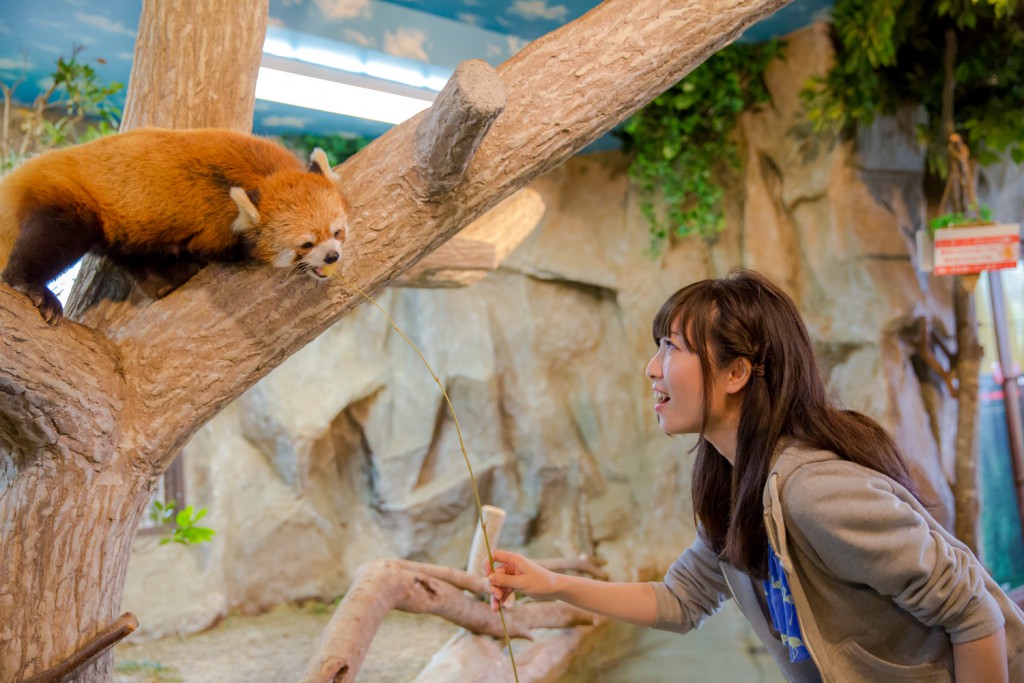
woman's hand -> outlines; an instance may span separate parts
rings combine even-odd
[[[504,604],[514,592],[518,591],[530,597],[538,599],[556,597],[560,575],[544,568],[517,553],[495,549],[492,554],[495,564],[494,571],[489,566],[485,569],[491,585],[491,609],[497,611],[500,604]]]

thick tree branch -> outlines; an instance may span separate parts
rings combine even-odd
[[[96,433],[111,433],[124,408],[123,388],[112,393],[110,378],[118,377],[116,348],[104,337],[90,329],[68,322],[49,327],[28,299],[0,282],[0,356],[3,360],[3,370],[0,374],[0,453],[12,453],[15,466],[21,466],[33,453],[52,452],[60,438],[79,441],[84,430],[90,440]],[[89,424],[83,424],[83,414],[92,418]],[[87,449],[98,461],[103,455]],[[105,387],[100,392],[98,382]]]
[[[461,182],[441,202],[425,201],[415,151],[416,131],[426,112],[396,127],[338,168],[342,188],[353,207],[353,222],[345,252],[342,276],[365,291],[376,291],[494,205],[585,146],[675,82],[752,23],[786,4],[788,0],[607,0],[593,11],[532,43],[497,70],[507,90],[507,105],[479,146]],[[325,286],[281,274],[278,270],[256,266],[212,266],[171,295],[144,308],[105,303],[84,317],[118,345],[141,419],[153,419],[148,442],[139,446],[139,457],[156,457],[158,468],[167,464],[178,448],[219,409],[348,312],[360,300],[338,281]],[[209,348],[216,367],[186,367],[182,351],[200,344]]]
[[[462,587],[415,570],[425,565],[390,559],[382,559],[369,562],[362,566],[351,588],[339,605],[323,633],[318,647],[302,679],[306,683],[341,683],[355,680],[376,631],[388,612],[393,609],[416,613],[428,613],[438,615],[474,633],[501,637],[503,632],[499,616],[490,610],[488,603],[464,594]],[[557,628],[594,624],[595,615],[561,603],[540,602],[520,605],[505,611],[505,620],[511,637],[528,638],[532,628]],[[447,575],[459,582],[468,585],[476,582],[476,578],[458,570],[436,567],[431,569]]]

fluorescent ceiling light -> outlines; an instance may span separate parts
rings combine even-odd
[[[340,82],[341,74],[329,80],[299,73],[262,66],[259,71],[255,94],[258,99],[394,124],[401,123],[431,105],[433,93],[400,94],[348,83]]]
[[[284,37],[272,35],[269,29],[263,48],[263,53],[279,57],[297,60],[360,74],[363,70],[364,60],[355,50],[333,49],[327,46],[311,45],[301,45],[297,39],[288,40]],[[313,42],[311,39],[303,42]]]

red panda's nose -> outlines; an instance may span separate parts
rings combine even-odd
[[[336,251],[332,251],[326,254],[324,258],[324,262],[328,264],[338,261],[339,257],[339,253]]]

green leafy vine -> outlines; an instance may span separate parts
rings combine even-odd
[[[953,92],[945,93],[947,105],[955,100],[954,126],[968,144],[975,159],[983,166],[996,160],[999,154],[1008,152],[1016,163],[1024,162],[1024,17],[1024,4],[1017,0],[837,0],[832,13],[836,56],[833,67],[822,77],[815,79],[803,92],[809,118],[817,130],[833,129],[850,134],[858,124],[869,124],[877,115],[894,113],[902,105],[919,105],[927,116],[918,133],[926,144],[929,168],[943,177],[947,171],[946,134],[942,131],[945,75],[944,62],[951,45],[955,56]]]
[[[734,44],[719,51],[677,84],[659,96],[625,122],[616,135],[622,140],[624,149],[634,155],[628,175],[640,192],[642,212],[649,222],[652,251],[656,250],[672,235],[698,234],[711,238],[724,227],[722,172],[739,167],[740,159],[732,134],[739,115],[770,99],[763,77],[768,65],[781,54],[784,45],[776,40],[760,44]]]

